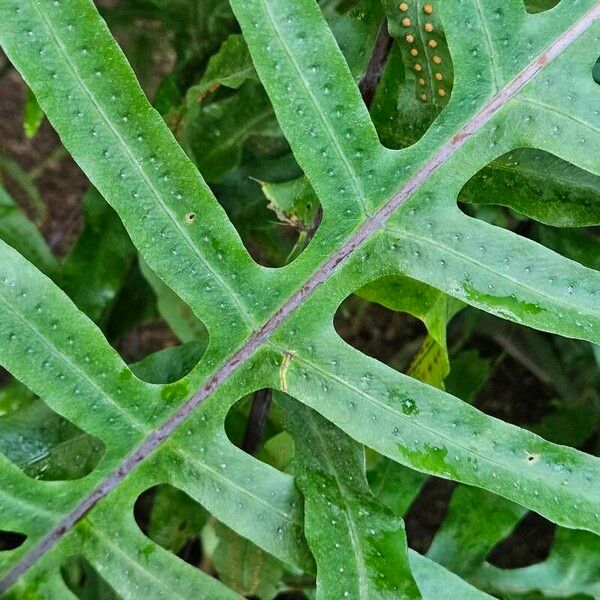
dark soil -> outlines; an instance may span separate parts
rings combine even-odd
[[[358,298],[352,297],[343,302],[335,315],[334,326],[337,332],[345,341],[365,354],[401,371],[405,370],[416,353],[426,334],[426,329],[422,322],[410,315],[390,310],[378,304],[366,302]]]
[[[23,129],[23,108],[26,96],[26,87],[21,78],[14,68],[8,67],[0,78],[0,151],[14,160],[26,171],[38,170],[45,165],[35,181],[47,211],[47,216],[40,224],[41,231],[54,253],[60,257],[65,255],[72,245],[82,226],[80,201],[89,184],[86,177],[72,159],[67,156],[61,156],[56,160],[52,160],[53,153],[60,150],[62,146],[56,133],[45,119],[37,135],[31,141],[26,138]],[[31,207],[26,195],[12,178],[4,176],[3,180],[6,188],[16,202],[33,218]],[[7,65],[6,57],[0,53],[0,64]]]
[[[163,319],[157,318],[135,327],[123,335],[116,341],[115,346],[123,358],[127,363],[134,363],[153,353],[168,347],[179,345],[179,341]]]
[[[18,163],[25,172],[39,174],[34,181],[46,209],[46,216],[38,225],[50,248],[58,258],[64,257],[72,247],[83,226],[81,200],[91,183],[72,158],[64,151],[58,135],[46,119],[33,139],[26,138],[22,124],[27,87],[16,70],[10,66],[4,54],[0,51],[0,148],[0,152]],[[127,362],[134,362],[153,352],[179,343],[163,319],[156,319],[151,322],[137,327],[118,339],[115,344],[116,348]],[[0,180],[14,200],[31,218],[35,217],[27,195],[14,179],[0,166]],[[6,376],[0,368],[0,385]]]

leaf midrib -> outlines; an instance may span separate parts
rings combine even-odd
[[[60,37],[56,34],[52,23],[35,0],[29,2],[46,25],[48,31],[55,42],[64,60],[68,66],[76,82],[98,112],[107,128],[112,134],[129,162],[142,179],[163,211],[201,263],[213,277],[217,280],[233,299],[246,324],[253,330],[255,325],[248,309],[235,289],[217,272],[211,266],[205,259],[183,226],[164,202],[160,193],[157,189],[141,164],[136,160],[135,156],[124,139],[108,117],[96,99],[95,95],[88,87],[80,76],[77,67],[72,60]]]
[[[412,426],[425,432],[433,437],[440,439],[448,443],[448,445],[458,447],[466,453],[478,458],[482,462],[497,466],[499,470],[510,472],[510,466],[492,459],[490,457],[464,445],[437,430],[433,429],[395,409],[367,392],[355,386],[351,383],[335,375],[298,353],[294,358],[299,361],[305,363],[324,376],[336,381],[343,386],[363,397],[383,410],[408,423]],[[523,471],[518,472],[530,482],[536,482],[542,485],[542,487],[561,490],[562,494],[566,493],[564,487],[557,483],[555,485],[549,484],[547,478],[543,478],[535,476],[529,476]],[[596,496],[585,498],[588,503],[593,505],[594,501],[599,502]],[[580,498],[585,494],[578,492],[575,498]]]
[[[386,225],[383,229],[400,237],[410,238],[427,244],[436,247],[441,251],[453,255],[461,260],[471,263],[481,270],[489,272],[494,276],[507,281],[516,288],[521,288],[532,294],[542,298],[552,300],[553,305],[559,305],[568,310],[576,310],[581,314],[597,318],[596,314],[590,310],[583,311],[577,307],[562,300],[558,300],[540,290],[524,284],[523,281],[510,276],[506,273],[501,273],[485,263],[478,261],[473,257],[459,251],[430,237],[421,236],[415,233],[388,225]]]
[[[330,472],[333,476],[341,498],[344,502],[343,512],[345,520],[347,524],[349,535],[354,552],[356,568],[358,577],[359,597],[368,600],[368,580],[363,551],[359,541],[359,537],[354,522],[347,506],[346,497],[346,489],[338,476],[337,470],[333,464],[329,453],[330,447],[325,441],[320,427],[315,424],[313,415],[311,413],[312,409],[307,410],[307,418],[310,427],[313,431],[321,448],[321,453]]]
[[[156,449],[191,413],[238,369],[274,332],[288,316],[306,300],[308,296],[348,259],[351,254],[377,231],[381,229],[399,206],[405,202],[425,181],[461,147],[465,144],[467,139],[481,128],[550,62],[582,35],[600,18],[600,2],[555,39],[542,53],[484,105],[482,109],[466,122],[451,139],[444,143],[400,190],[347,239],[346,243],[317,268],[302,287],[286,302],[257,330],[213,374],[204,385],[165,422],[150,434],[135,451],[123,460],[121,467],[108,476],[50,531],[41,539],[37,545],[0,580],[0,593],[7,589],[28,569],[58,542],[73,525],[77,522],[98,502],[119,485],[123,478]],[[58,39],[62,52],[67,51]],[[54,32],[49,25],[52,36],[56,39]],[[44,14],[40,16],[48,23]]]
[[[79,365],[63,352],[56,349],[57,345],[53,343],[39,330],[19,312],[12,307],[7,301],[1,293],[0,295],[0,303],[6,311],[13,314],[14,318],[22,324],[23,329],[28,329],[39,339],[41,344],[48,349],[49,352],[58,358],[61,362],[65,363],[72,372],[81,380],[87,383],[93,389],[122,415],[130,426],[141,433],[148,433],[149,431],[146,425],[138,421],[120,405],[114,401],[110,394],[105,390],[87,373],[79,367]]]
[[[136,570],[146,574],[154,581],[157,582],[158,586],[171,594],[176,594],[176,597],[182,600],[189,600],[184,596],[183,596],[176,590],[166,585],[161,578],[154,575],[151,571],[147,569],[138,561],[137,561],[126,552],[104,533],[100,527],[90,526],[90,533],[98,539],[100,543],[115,550],[129,563],[133,565]]]
[[[567,119],[587,128],[596,133],[600,134],[600,127],[595,126],[590,123],[572,115],[570,115],[558,109],[552,105],[541,101],[536,98],[525,96],[518,99],[520,102],[530,104],[558,115],[559,117]]]
[[[476,7],[484,36],[486,45],[488,50],[488,55],[490,58],[490,71],[492,76],[495,93],[496,92],[501,89],[498,79],[498,72],[497,65],[498,57],[496,53],[494,45],[492,43],[491,37],[483,11],[480,0],[473,0]]]
[[[361,206],[363,212],[367,219],[370,215],[367,204],[367,198],[360,180],[341,147],[337,137],[326,116],[321,109],[309,84],[294,57],[290,52],[284,38],[279,29],[268,2],[264,0],[260,0],[285,53],[297,74],[312,102],[315,111],[329,135],[339,159],[343,164],[354,188],[356,196]]]
[[[199,460],[184,449],[175,445],[171,445],[171,451],[187,460],[194,465],[200,470],[204,470],[212,475],[214,479],[219,479],[226,484],[237,490],[240,494],[244,495],[251,500],[275,513],[285,521],[295,528],[302,528],[302,523],[292,518],[291,514],[281,510],[268,502],[261,497],[253,493],[248,489],[241,487],[233,480],[225,476],[215,469],[211,467],[206,463]]]

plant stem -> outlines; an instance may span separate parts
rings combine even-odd
[[[249,454],[255,455],[259,448],[272,399],[272,392],[268,389],[264,389],[256,392],[253,399],[251,408],[242,445],[242,449]]]
[[[67,150],[60,143],[51,153],[32,168],[29,172],[29,177],[33,180],[38,179],[43,173],[47,169],[55,165],[68,156]]]
[[[384,19],[379,31],[372,54],[366,69],[365,73],[360,81],[359,88],[364,101],[367,107],[370,108],[374,97],[392,46],[393,40],[389,34],[387,24],[387,20]]]

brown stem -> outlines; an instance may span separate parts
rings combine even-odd
[[[29,176],[32,180],[36,180],[43,174],[45,170],[54,166],[68,156],[68,152],[60,143],[47,157],[43,159],[28,172]]]
[[[251,408],[242,445],[242,449],[249,454],[255,455],[259,448],[262,439],[263,431],[267,421],[268,412],[272,401],[272,392],[268,389],[264,389],[256,392],[253,399]]]
[[[389,34],[387,24],[387,20],[384,20],[380,28],[371,57],[366,70],[360,82],[359,86],[364,102],[369,109],[374,97],[392,46],[393,40]]]
[[[305,248],[314,236],[317,230],[321,223],[323,216],[323,210],[321,205],[319,204],[318,208],[312,223],[311,222],[310,228],[306,231]]]

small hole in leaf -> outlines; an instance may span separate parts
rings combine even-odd
[[[91,598],[101,598],[104,600],[117,600],[119,597],[114,590],[90,563],[88,560],[81,556],[72,556],[65,561],[61,568],[61,574],[64,582],[71,592],[78,598],[85,600]]]
[[[505,569],[526,567],[540,562],[547,558],[554,538],[555,525],[544,518],[534,513],[529,513],[516,528],[511,535],[497,545],[489,554],[488,561],[495,566]]]
[[[136,376],[144,381],[155,384],[170,384],[175,383],[187,376],[199,362],[206,348],[206,341],[191,341],[180,345],[173,345],[147,355],[141,360],[131,365],[131,369]]]
[[[162,484],[147,490],[138,497],[134,509],[135,520],[145,536],[163,548],[174,554],[184,561],[212,576],[217,577],[230,588],[243,594],[249,590],[261,591],[267,583],[277,588],[283,574],[278,561],[252,543],[224,525],[213,516],[199,503],[184,492],[168,484]],[[149,558],[157,548],[151,545],[144,550]],[[239,560],[253,567],[240,569]],[[258,597],[268,597],[258,593]]]
[[[197,566],[202,558],[202,549],[200,541],[200,535],[210,515],[203,507],[184,492],[168,484],[162,484],[149,489],[140,495],[134,504],[134,517],[139,527],[144,534],[158,545],[175,554],[187,562]]]
[[[594,65],[592,69],[592,76],[595,82],[595,83],[600,85],[600,58],[599,58]]]
[[[204,102],[194,103],[186,120],[190,154],[238,232],[249,254],[260,265],[274,268],[284,266],[300,254],[314,231],[313,220],[305,221],[305,205],[296,204],[282,207],[284,214],[275,214],[268,207],[271,200],[260,186],[283,185],[284,189],[274,187],[275,201],[295,200],[289,197],[281,198],[299,181],[303,181],[301,170],[290,150],[288,143],[279,129],[267,95],[258,82],[247,82],[237,90],[225,93],[222,88]]]
[[[240,223],[239,229],[245,244],[255,261],[264,266],[277,267],[289,264],[303,252],[317,232],[323,215],[319,199],[305,176],[295,177],[283,182],[279,177],[273,181],[274,175],[269,173],[265,179],[260,181],[260,195],[256,199],[255,214],[244,226]],[[232,221],[236,218],[235,214],[231,214]]]
[[[466,183],[458,194],[458,208],[469,216],[509,231],[540,244],[560,255],[589,268],[600,270],[600,256],[597,251],[600,233],[600,177],[552,154],[538,149],[520,148],[503,155],[483,168]],[[576,277],[563,269],[561,274],[544,266],[545,260],[523,260],[520,252],[506,253],[502,259],[502,267],[525,279],[544,278],[557,289],[559,285],[570,295],[574,294],[596,296],[600,291],[582,282],[578,285]],[[491,243],[491,238],[488,234],[473,250],[483,257],[490,256],[500,242]],[[551,121],[546,125],[551,135],[561,136],[569,133],[559,124],[553,125]],[[490,284],[487,290],[479,290],[486,295],[499,295],[494,284]],[[537,311],[536,305],[532,304],[529,308]]]
[[[334,325],[337,332],[345,341],[361,352],[385,363],[400,371],[407,371],[413,358],[417,355],[426,335],[425,325],[406,311],[412,305],[417,296],[425,302],[424,295],[420,293],[420,286],[429,287],[407,278],[394,276],[382,278],[365,286],[344,301],[337,310],[334,320]],[[410,290],[415,290],[413,295]]]
[[[406,532],[409,546],[413,549],[424,554],[428,551],[436,534],[446,515],[451,496],[456,487],[456,483],[435,477],[429,477],[420,488],[405,515]]]
[[[580,227],[600,224],[600,177],[570,163],[553,154],[538,149],[520,148],[503,155],[483,168],[464,185],[458,196],[460,209],[467,214],[526,235],[528,226],[525,217],[555,227]],[[554,124],[550,121],[544,124],[550,138],[559,141],[566,137],[568,142],[569,131],[558,121]]]
[[[415,143],[422,137],[446,106],[452,94],[454,79],[452,58],[442,28],[426,23],[422,28],[416,20],[404,23],[389,20],[390,33],[394,40],[370,109],[373,122],[382,144],[389,148],[405,148]]]
[[[187,214],[186,212],[185,219],[188,224],[189,224],[193,223],[196,219],[196,214],[192,212],[188,212]]]
[[[0,452],[31,478],[49,481],[78,479],[87,475],[97,466],[105,452],[105,445],[100,439],[85,432],[68,420],[52,410],[24,386],[15,380],[10,383],[0,391],[6,397],[12,397],[18,404],[15,408],[0,418]]]
[[[121,326],[116,318],[114,323],[109,323],[109,338],[114,340],[113,345],[130,367],[136,377],[153,384],[173,383],[185,377],[199,362],[208,344],[209,335],[204,324],[195,314],[187,303],[183,300],[170,288],[141,260],[131,282],[119,297],[112,312],[116,315],[130,314],[132,297],[135,308],[138,312],[136,320],[129,325]],[[144,298],[139,298],[139,287]],[[157,308],[161,318],[156,317]]]
[[[225,428],[229,438],[235,444],[249,454],[254,455],[258,452],[264,441],[265,437],[269,437],[273,434],[272,425],[269,420],[269,415],[272,405],[272,391],[268,389],[262,389],[238,401],[229,411],[226,418]]]
[[[21,546],[25,541],[27,537],[26,535],[16,532],[0,530],[0,551],[8,551],[13,550]]]
[[[233,405],[227,415],[225,423],[225,430],[228,437],[231,442],[249,454],[277,469],[286,472],[290,466],[294,453],[294,444],[292,438],[281,426],[281,414],[277,403],[273,401],[273,389],[262,389],[242,398]],[[283,360],[279,370],[282,388],[286,386],[286,364]]]

